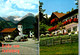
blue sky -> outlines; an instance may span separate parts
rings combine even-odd
[[[38,0],[0,0],[0,15],[1,17],[14,16],[20,16],[21,17],[27,14],[28,13],[33,13],[34,15],[38,14],[38,4],[39,6]]]
[[[49,15],[53,14],[51,13],[56,11],[66,13],[67,11],[71,11],[72,8],[76,9],[77,7],[75,4],[76,1],[74,0],[40,0],[40,2],[43,2],[43,7],[41,8],[46,9],[45,13],[47,13]]]

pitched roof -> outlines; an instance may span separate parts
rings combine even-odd
[[[59,18],[65,15],[66,14],[62,13],[53,12],[53,14],[54,14]]]
[[[15,28],[6,28],[1,31],[2,32],[12,32],[17,29]]]
[[[65,17],[65,19],[74,15],[78,13],[78,9],[76,9],[68,13],[61,17],[60,18],[60,19],[64,19]]]

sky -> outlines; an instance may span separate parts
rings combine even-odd
[[[2,17],[15,16],[20,16],[21,17],[27,14],[28,13],[33,13],[34,15],[38,14],[38,9],[39,11],[38,7],[39,3],[38,0],[0,0],[0,16]]]
[[[66,13],[67,11],[71,11],[72,8],[76,9],[77,7],[75,4],[76,1],[74,0],[40,0],[40,2],[43,2],[43,7],[42,8],[47,10],[43,13],[45,13],[49,15],[53,14],[51,13],[56,11]]]

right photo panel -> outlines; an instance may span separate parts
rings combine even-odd
[[[40,55],[78,55],[78,35],[79,31],[78,20],[79,15],[78,17],[78,0],[40,0],[39,3],[39,23],[40,39]]]

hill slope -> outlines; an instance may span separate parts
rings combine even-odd
[[[34,27],[35,21],[36,23],[35,17],[31,16],[28,16],[26,17],[19,22],[18,23],[18,24],[22,24],[23,25],[23,29],[33,29]]]

